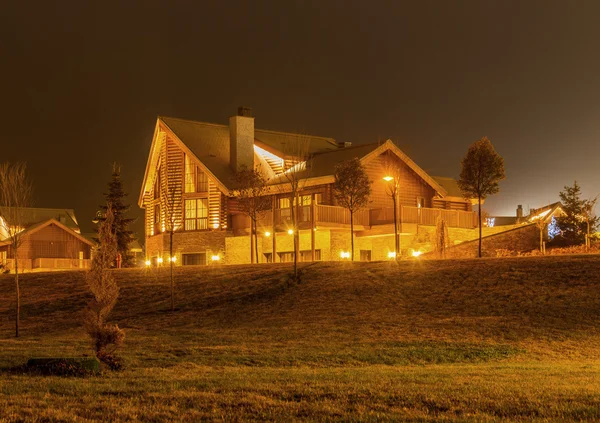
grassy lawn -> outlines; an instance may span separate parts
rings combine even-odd
[[[13,280],[7,276],[0,277],[0,370],[0,421],[60,421],[269,420],[278,421],[301,420],[532,421],[600,421],[600,256],[558,257],[382,263],[320,263],[303,267],[303,283],[290,285],[287,276],[292,267],[282,265],[177,268],[176,312],[170,312],[168,273],[161,270],[122,270],[115,273],[122,291],[112,319],[126,330],[125,370],[84,378],[29,376],[7,370],[33,357],[91,355],[90,345],[81,328],[79,314],[89,299],[82,272],[24,274],[22,285],[22,338],[13,339]]]

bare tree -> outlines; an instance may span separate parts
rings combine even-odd
[[[497,154],[488,137],[484,137],[470,145],[466,155],[462,161],[462,170],[458,184],[465,198],[478,198],[479,228],[479,241],[478,256],[482,257],[482,224],[481,220],[482,210],[481,206],[484,199],[489,195],[499,192],[499,181],[505,178],[504,165],[504,161],[502,157]]]
[[[98,237],[100,241],[93,257],[90,270],[87,274],[86,280],[93,297],[84,313],[84,327],[91,338],[93,347],[97,358],[114,368],[120,365],[118,360],[113,355],[114,350],[107,350],[111,345],[116,349],[122,344],[125,334],[118,326],[108,323],[108,317],[115,305],[119,294],[119,289],[110,269],[117,256],[118,250],[116,233],[113,227],[115,215],[110,202],[105,212],[105,218],[98,226]]]
[[[351,260],[354,261],[354,213],[363,208],[368,204],[371,193],[371,183],[366,172],[359,159],[355,159],[346,161],[337,166],[335,170],[335,181],[333,186],[336,200],[341,206],[349,210],[350,214],[351,238]]]
[[[169,263],[170,281],[171,311],[175,311],[174,304],[174,269],[175,259],[173,253],[173,243],[174,233],[179,229],[177,223],[179,222],[180,212],[177,206],[178,204],[176,187],[169,183],[168,173],[166,179],[164,182],[164,186],[160,188],[160,197],[162,220],[163,232],[168,233],[169,239]]]
[[[2,224],[10,242],[10,248],[14,260],[16,299],[15,336],[18,337],[20,328],[20,296],[19,273],[18,258],[19,260],[19,248],[23,240],[23,232],[25,228],[25,223],[24,209],[31,205],[32,195],[32,186],[26,175],[26,164],[22,162],[11,165],[7,163],[0,165],[0,218],[0,223]]]
[[[394,234],[395,258],[398,259],[401,253],[401,248],[399,234],[398,209],[398,197],[400,188],[402,172],[398,163],[393,156],[388,155],[384,163],[384,169],[385,173],[384,180],[386,184],[386,193],[392,198],[393,204]]]
[[[547,226],[545,218],[540,216],[535,222],[537,229],[538,227],[539,233],[539,245],[540,253],[544,254],[544,243],[543,239],[544,231],[545,230]]]
[[[268,195],[269,191],[267,180],[260,171],[260,167],[253,169],[249,169],[244,165],[240,170],[234,174],[233,181],[236,187],[233,193],[238,200],[238,207],[241,212],[249,217],[251,221],[250,235],[251,247],[251,262],[259,263],[258,250],[258,245],[257,222],[272,206],[272,200]]]
[[[290,162],[291,166],[284,171],[283,175],[289,186],[290,203],[292,226],[294,241],[294,277],[298,278],[298,267],[297,265],[299,253],[299,238],[298,215],[298,208],[300,203],[299,194],[303,189],[310,171],[310,139],[306,137],[300,137],[283,145],[283,150],[286,155],[285,160]]]

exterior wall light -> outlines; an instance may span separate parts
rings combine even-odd
[[[213,224],[213,228],[216,229],[220,228],[219,227],[219,225],[220,224],[217,223]]]
[[[211,259],[213,262],[218,261],[220,260],[220,256],[218,255],[213,255],[212,254]]]
[[[343,260],[344,259],[350,258],[350,252],[346,251],[347,252],[343,251],[340,252],[340,256]]]
[[[389,252],[388,253],[388,258],[392,259],[396,257],[396,252],[392,251],[391,251]]]
[[[294,230],[292,229],[290,229],[287,231],[289,235],[293,235],[294,234]]]
[[[386,176],[382,178],[384,179],[382,180],[386,180],[384,181],[389,182],[393,180],[394,178],[391,176]]]
[[[151,261],[150,260],[146,260],[145,263],[146,266],[151,266]]]
[[[163,259],[162,257],[158,257],[157,259],[157,263],[161,264],[162,262],[163,264]]]
[[[412,256],[415,257],[419,257],[422,253],[419,251],[413,251]]]
[[[171,257],[170,261],[175,262],[177,261],[177,257],[176,256],[172,256],[174,257]]]
[[[266,231],[264,234],[265,237],[268,237],[272,234],[268,231]]]

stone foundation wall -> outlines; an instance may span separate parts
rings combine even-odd
[[[525,225],[521,225],[511,230],[495,234],[482,238],[482,256],[487,257],[497,257],[497,250],[507,250],[519,252],[528,252],[539,248],[539,230],[535,224]],[[448,249],[446,255],[447,258],[462,258],[477,257],[478,253],[478,238],[470,241],[464,242]]]
[[[212,255],[220,255],[224,264],[250,264],[250,235],[235,236],[229,231],[175,232],[173,240],[173,250],[179,265],[183,253],[205,253],[208,261]],[[320,251],[322,261],[342,261],[341,252],[349,252],[351,248],[349,229],[319,229],[313,233],[315,237],[315,249]],[[495,255],[495,249],[517,249],[515,246],[526,252],[537,247],[531,243],[531,236],[524,226],[516,226],[507,232],[507,227],[483,228],[484,237],[500,233],[510,234],[505,237],[493,236],[493,241],[485,241],[488,245],[489,255]],[[361,231],[359,236],[354,236],[355,248],[355,260],[360,260],[360,250],[370,251],[371,261],[388,260],[390,252],[394,251],[394,233],[368,235],[369,231]],[[404,233],[400,235],[401,254],[409,257],[413,251],[432,252],[435,238],[435,226],[415,226],[415,233]],[[472,243],[478,239],[478,229],[449,228],[449,238],[456,255],[467,255],[472,253]],[[169,253],[169,234],[160,234],[146,239],[147,258],[163,257],[167,261]],[[273,233],[269,236],[259,235],[258,242],[258,256],[261,263],[267,262],[264,254],[273,254]],[[293,252],[293,236],[284,231],[276,234],[276,253]],[[301,230],[300,235],[300,251],[311,251],[311,230]],[[537,241],[537,236],[533,236],[533,243]],[[278,253],[275,258],[275,262],[279,261]],[[535,235],[535,228],[531,232]],[[520,239],[525,236],[526,240]]]

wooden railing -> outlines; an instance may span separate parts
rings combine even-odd
[[[439,218],[443,219],[449,227],[468,228],[473,228],[477,226],[476,213],[464,211],[403,206],[398,206],[398,223],[430,225],[435,225]],[[315,222],[319,224],[337,224],[350,225],[350,213],[346,208],[318,204],[314,206],[315,216]],[[354,213],[354,225],[371,226],[393,223],[394,217],[393,208],[381,208],[379,209],[364,209]],[[292,225],[291,209],[287,208],[265,212],[258,223],[258,227],[269,228],[275,225]],[[312,222],[312,206],[302,206],[297,208],[297,223]],[[245,229],[250,227],[250,219],[242,215],[235,215],[233,222],[234,229]]]
[[[398,212],[398,223],[429,225],[436,225],[439,218],[445,221],[449,227],[468,228],[473,228],[477,226],[477,222],[476,213],[469,211],[452,210],[432,208],[427,208],[404,206],[400,206]],[[393,208],[387,208],[383,209],[371,209],[371,225],[384,224],[393,223]]]
[[[322,205],[316,205],[316,214],[317,218],[316,221],[320,223],[327,223],[350,224],[350,214],[349,210],[341,207]],[[363,209],[354,213],[354,224],[357,225],[369,226],[369,209]]]

